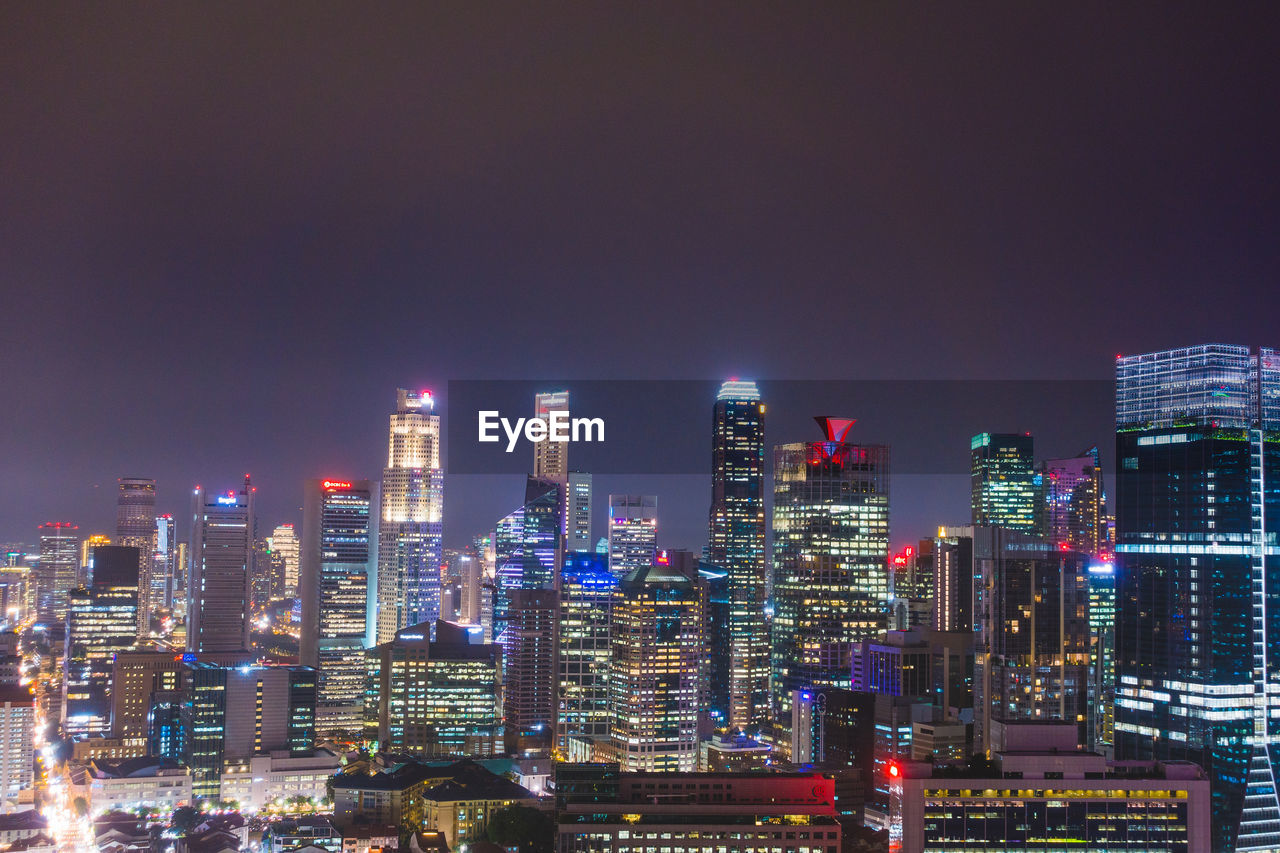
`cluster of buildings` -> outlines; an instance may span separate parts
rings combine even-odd
[[[75,747],[66,778],[97,811],[230,800],[255,810],[294,796],[332,804],[334,826],[438,832],[448,846],[478,839],[494,811],[527,801],[554,810],[559,850],[788,850],[833,853],[867,826],[897,851],[989,849],[1047,843],[1069,849],[1280,850],[1280,821],[1272,749],[1280,734],[1280,546],[1280,351],[1214,344],[1117,358],[1115,473],[1106,477],[1097,445],[1069,458],[1037,459],[1032,434],[983,432],[970,439],[971,518],[895,552],[890,545],[890,446],[854,440],[854,420],[820,416],[815,440],[765,445],[765,404],[755,382],[725,381],[712,407],[712,488],[707,547],[699,553],[659,547],[657,496],[609,495],[606,538],[593,544],[592,476],[570,469],[567,443],[537,442],[522,504],[462,550],[444,549],[440,421],[429,392],[398,391],[381,480],[322,478],[305,483],[302,522],[259,540],[252,481],[224,493],[195,488],[189,542],[178,543],[172,517],[155,514],[155,481],[121,479],[116,537],[83,540],[73,524],[42,525],[35,566],[10,558],[0,577],[11,641],[0,658],[0,794],[17,804],[31,786],[35,720],[56,721]],[[535,419],[569,411],[568,391],[536,395]]]

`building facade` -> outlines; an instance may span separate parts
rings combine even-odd
[[[972,525],[997,526],[1030,534],[1038,530],[1040,519],[1034,463],[1034,438],[1028,433],[981,433],[971,438],[971,521]]]
[[[64,657],[62,711],[63,731],[70,736],[107,734],[111,728],[113,662],[116,655],[134,647],[137,641],[137,614],[145,591],[140,588],[140,560],[137,547],[100,546],[94,549],[94,573],[91,585],[72,591],[69,598]]]
[[[610,644],[613,606],[619,580],[608,570],[607,556],[594,554],[571,554],[566,557],[559,593],[559,623],[557,633],[557,661],[559,681],[557,695],[556,745],[561,754],[567,754],[569,737],[606,738],[610,730],[609,700]]]
[[[1116,652],[1115,748],[1118,758],[1195,761],[1206,769],[1213,789],[1214,850],[1259,850],[1280,848],[1280,810],[1274,782],[1280,733],[1280,565],[1280,351],[1217,343],[1116,358]]]
[[[80,538],[77,525],[65,522],[50,522],[39,525],[40,555],[36,573],[38,596],[37,620],[47,626],[62,626],[67,616],[68,593],[79,585],[79,550]]]
[[[163,600],[163,578],[155,575],[155,555],[157,548],[157,533],[155,507],[156,497],[155,479],[135,478],[119,478],[118,483],[116,544],[136,548],[139,561],[138,586],[141,591],[137,615],[137,637],[146,637],[150,632],[151,615],[158,599]]]

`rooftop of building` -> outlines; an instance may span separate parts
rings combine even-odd
[[[99,758],[92,759],[87,766],[88,772],[95,778],[101,779],[116,778],[139,778],[158,775],[165,772],[186,771],[182,764],[161,756],[146,755],[137,757],[119,760],[111,760]]]
[[[46,828],[48,821],[41,814],[33,809],[7,814],[0,814],[0,832],[10,832],[26,830],[36,830]]]

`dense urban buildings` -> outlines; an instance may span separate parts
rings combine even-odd
[[[250,648],[250,609],[256,518],[254,510],[255,490],[247,475],[242,489],[213,493],[198,485],[194,491],[190,554],[191,568],[187,593],[186,635],[187,650],[194,653],[231,652]]]
[[[779,445],[774,455],[772,685],[775,720],[788,726],[793,691],[829,686],[847,687],[850,682],[851,655],[855,642],[875,636],[885,625],[888,601],[889,505],[889,450],[888,446],[855,444],[847,439],[853,420],[822,417],[817,419],[825,437],[822,441]]]
[[[727,707],[729,727],[736,729],[757,728],[768,720],[769,642],[764,614],[766,595],[764,480],[765,466],[764,423],[765,407],[754,381],[731,380],[722,384],[713,408],[712,429],[712,492],[707,553],[708,560],[727,574],[728,600],[727,650],[728,696],[712,698],[713,705]]]
[[[1280,397],[1280,351],[1215,343],[1183,348],[1121,357],[1116,359],[1116,645],[1115,752],[1120,759],[1193,760],[1207,771],[1213,791],[1214,850],[1259,850],[1280,847],[1280,805],[1277,801],[1275,744],[1280,732],[1280,614],[1280,583],[1275,583],[1276,531],[1280,526]]]
[[[366,672],[364,652],[368,635],[370,575],[374,556],[371,521],[376,518],[374,488],[368,481],[308,480],[304,489],[300,574],[301,621],[300,662],[317,670],[316,730],[325,736],[354,737],[362,730]]]
[[[381,483],[378,535],[376,638],[379,643],[391,642],[399,629],[421,623],[434,625],[440,614],[440,572],[442,560],[443,476],[440,453],[440,417],[434,413],[434,399],[429,391],[416,392],[398,388],[396,410],[390,417],[387,463]]]

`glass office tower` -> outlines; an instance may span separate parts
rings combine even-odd
[[[300,569],[301,614],[300,663],[317,669],[316,730],[323,736],[359,736],[363,727],[368,598],[372,556],[370,525],[374,504],[374,491],[369,481],[309,480],[305,486]]]
[[[845,440],[853,420],[818,417],[826,435],[825,441],[781,445],[775,448],[773,524],[774,616],[772,627],[772,682],[775,722],[789,726],[792,691],[827,686],[846,688],[850,685],[852,644],[878,635],[885,623],[889,593],[887,559],[889,548],[889,447],[853,444]]]
[[[1034,439],[1029,433],[1013,434],[981,433],[971,438],[971,523],[980,526],[995,526],[1026,533],[1036,533],[1039,519],[1034,463]]]
[[[731,380],[722,384],[713,409],[712,430],[712,499],[709,522],[708,561],[726,572],[729,601],[727,697],[713,696],[713,704],[727,707],[730,730],[756,728],[768,719],[769,642],[764,615],[766,592],[764,489],[764,406],[755,382]]]
[[[1280,351],[1210,344],[1116,359],[1117,456],[1116,555],[1117,599],[1115,745],[1119,758],[1186,758],[1203,765],[1212,782],[1215,851],[1275,849],[1280,845],[1280,808],[1275,789],[1276,744],[1280,726],[1280,562],[1276,531],[1280,521]]]

